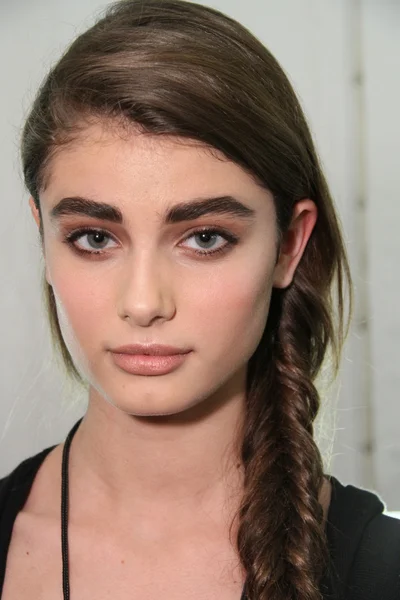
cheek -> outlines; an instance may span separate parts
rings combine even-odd
[[[80,339],[79,330],[73,322],[70,315],[69,307],[67,307],[53,284],[53,293],[56,305],[57,317],[63,340],[75,365],[80,373],[87,373],[89,370],[89,364],[86,353],[84,351]]]
[[[248,264],[240,267],[236,264],[232,269],[225,269],[213,274],[209,277],[205,286],[196,286],[196,292],[187,304],[187,308],[197,315],[192,325],[198,334],[197,338],[207,343],[214,341],[210,346],[210,355],[214,346],[220,352],[225,349],[228,354],[233,354],[233,349],[239,349],[243,355],[251,356],[256,348],[262,336],[267,320],[273,281],[273,266],[266,262],[265,258],[257,264],[253,264],[249,269]]]
[[[107,296],[110,292],[110,286],[104,286],[94,278],[87,277],[76,268],[70,273],[66,265],[65,269],[58,268],[55,272],[60,274],[52,277],[53,292],[55,297],[59,324],[65,342],[72,356],[80,363],[84,363],[84,353],[88,356],[99,347],[96,338],[99,334],[99,324],[104,323],[104,317],[111,301]]]

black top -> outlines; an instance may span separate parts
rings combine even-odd
[[[328,476],[332,485],[331,501],[328,513],[326,529],[331,560],[331,566],[321,583],[320,587],[324,600],[384,600],[400,600],[400,521],[383,514],[385,506],[375,493],[349,485],[342,485],[334,476]],[[18,513],[23,507],[27,499],[36,474],[48,453],[57,446],[54,445],[23,461],[6,477],[0,480],[0,599],[2,594],[8,550],[14,522]],[[61,568],[61,528],[60,530],[60,570]],[[360,581],[363,591],[360,593]]]

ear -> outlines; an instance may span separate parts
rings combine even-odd
[[[296,269],[299,263],[311,234],[316,222],[318,213],[315,203],[309,199],[305,199],[296,203],[293,210],[292,220],[288,230],[285,233],[281,242],[279,258],[276,264],[273,279],[273,287],[282,288],[288,287],[292,281]]]
[[[39,211],[32,196],[29,199],[29,205],[34,219],[39,230],[41,229],[41,219]],[[45,269],[46,279],[50,286],[51,284],[50,276],[48,270],[47,262],[45,259]],[[44,244],[43,239],[42,241],[42,248],[44,257],[45,257]]]
[[[38,227],[39,229],[40,227],[40,221],[41,223],[40,215],[39,211],[32,196],[31,196],[29,200],[29,205],[31,209],[32,214],[36,223]]]

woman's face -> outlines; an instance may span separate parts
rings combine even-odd
[[[62,334],[76,366],[89,383],[93,392],[127,413],[139,416],[176,414],[196,406],[208,399],[244,395],[247,363],[257,347],[266,323],[273,284],[283,288],[289,283],[306,241],[297,237],[296,256],[276,264],[277,243],[276,220],[272,196],[238,166],[220,155],[221,161],[202,147],[189,142],[136,133],[123,137],[98,125],[91,125],[74,145],[61,150],[52,160],[48,185],[41,195],[46,276],[53,289]],[[163,375],[141,375],[128,372],[115,363],[111,349],[134,343],[154,343],[171,345],[190,350],[179,367]],[[234,200],[243,205],[238,214],[211,212],[198,216],[185,213],[185,220],[175,219],[165,223],[165,214],[184,203],[194,207],[204,199],[232,196],[219,205],[227,207]],[[91,201],[90,215],[85,203],[66,199],[78,198]],[[31,199],[31,205],[37,223],[39,218]],[[93,209],[110,205],[108,212]],[[207,234],[200,234],[201,229],[213,230]]]

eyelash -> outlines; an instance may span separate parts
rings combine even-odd
[[[240,241],[238,237],[222,229],[213,227],[215,228],[203,228],[192,232],[185,240],[189,239],[203,233],[214,235],[217,234],[224,238],[228,242],[223,246],[211,251],[207,251],[193,250],[196,254],[206,258],[217,254],[226,252],[230,248],[237,244]],[[99,233],[110,239],[115,239],[107,231],[95,228],[81,228],[71,232],[65,236],[64,241],[66,243],[70,246],[80,255],[90,255],[90,259],[104,255],[108,251],[84,250],[76,245],[75,243],[81,236]]]

